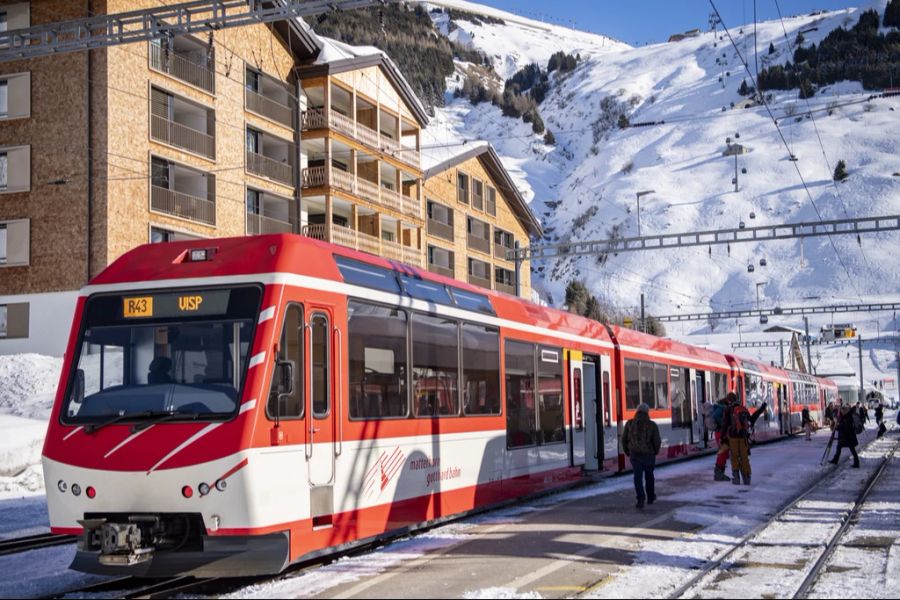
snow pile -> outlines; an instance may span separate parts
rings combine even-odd
[[[871,93],[851,81],[823,87],[808,102],[797,99],[797,91],[773,92],[770,105],[788,145],[787,149],[764,106],[743,107],[747,100],[737,90],[748,76],[734,47],[721,31],[679,41],[634,48],[601,41],[602,37],[550,25],[453,21],[459,29],[450,28],[448,14],[432,14],[440,31],[486,53],[502,78],[533,60],[545,69],[550,53],[561,50],[582,55],[574,72],[550,74],[551,89],[539,110],[545,124],[556,136],[556,146],[549,146],[521,120],[504,117],[497,106],[448,97],[447,108],[438,109],[422,145],[460,150],[464,140],[490,140],[544,226],[547,243],[637,236],[636,193],[655,189],[640,201],[641,234],[676,233],[763,225],[894,214],[900,211],[900,177],[891,176],[897,171],[894,133],[900,123],[900,98],[866,100]],[[592,256],[535,262],[534,285],[558,307],[568,281],[581,277],[597,297],[636,313],[641,292],[646,293],[650,315],[755,307],[756,282],[768,282],[759,295],[763,306],[801,304],[804,297],[817,297],[820,304],[859,302],[900,289],[900,271],[896,266],[897,233],[867,235],[859,245],[854,235],[622,254],[603,258]],[[792,60],[793,43],[802,29],[807,44],[819,43],[833,28],[854,26],[860,10],[848,9],[789,18],[757,24],[760,68]],[[727,23],[741,55],[754,59],[753,27]],[[723,155],[729,138],[747,149],[738,159],[739,192],[733,191],[734,158]],[[846,160],[851,177],[842,184],[832,183],[832,171],[839,159]],[[439,3],[478,13],[496,13],[492,9],[456,1]],[[619,129],[619,114],[636,123],[652,125]],[[706,331],[710,325],[701,321],[692,331]],[[813,119],[803,115],[810,108],[818,110]],[[451,75],[448,90],[460,85]],[[811,202],[796,169],[808,186]]]
[[[44,485],[40,461],[41,451],[47,427],[47,422],[52,406],[63,359],[35,354],[0,355],[0,498],[18,497],[43,492]]]

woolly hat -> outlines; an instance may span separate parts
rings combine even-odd
[[[845,404],[841,405],[841,414],[844,415],[848,414],[851,410],[851,406],[848,404]]]
[[[647,403],[642,403],[637,407],[636,411],[639,412],[643,412],[649,414],[649,407]]]

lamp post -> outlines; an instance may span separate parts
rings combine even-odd
[[[655,193],[655,190],[643,190],[645,191],[640,191],[636,193],[637,199],[637,211],[638,233],[638,237],[641,237],[640,207],[640,201],[641,197],[650,194]]]

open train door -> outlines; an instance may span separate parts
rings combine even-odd
[[[776,384],[777,390],[778,406],[780,418],[781,434],[787,436],[790,432],[790,411],[788,399],[788,384]]]
[[[586,440],[587,434],[585,414],[584,379],[583,366],[583,352],[574,350],[567,350],[569,404],[571,429],[570,444],[570,461],[572,466],[584,466],[586,461]]]
[[[586,430],[585,439],[585,470],[600,470],[605,459],[614,459],[618,453],[618,433],[616,424],[613,419],[611,387],[610,357],[605,356],[584,355],[582,365],[584,417]]]

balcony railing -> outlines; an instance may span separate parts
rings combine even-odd
[[[254,112],[288,127],[293,127],[293,112],[292,107],[281,103],[249,89],[245,89],[245,100],[247,110]]]
[[[454,233],[453,226],[433,219],[429,218],[427,222],[427,230],[428,234],[450,241],[454,241]]]
[[[427,269],[431,272],[449,277],[454,278],[455,274],[453,269],[451,268],[431,263],[430,262]]]
[[[215,93],[215,75],[214,71],[183,56],[176,51],[166,50],[161,45],[150,43],[150,65],[152,69],[168,74],[182,81],[211,93]]]
[[[291,233],[296,230],[292,222],[259,214],[247,213],[247,235],[278,233]]]
[[[357,190],[357,195],[373,203],[379,204],[381,203],[380,186],[363,178],[358,177],[356,178]]]
[[[515,286],[510,284],[495,282],[495,290],[509,294],[515,296],[516,294]]]
[[[423,262],[423,255],[418,249],[409,247],[346,227],[334,224],[328,226],[324,224],[313,224],[303,227],[302,234],[311,238],[333,243],[357,250],[416,266],[421,267]]]
[[[246,153],[247,169],[251,173],[265,177],[289,186],[293,186],[293,167],[288,163],[278,161],[257,153],[248,150]]]
[[[486,254],[490,254],[491,250],[491,242],[486,239],[474,236],[471,234],[467,234],[467,244],[469,248],[482,252]]]
[[[165,143],[211,158],[215,158],[215,137],[200,131],[157,115],[151,115],[151,138],[158,141]]]
[[[503,245],[495,243],[493,246],[494,250],[494,254],[495,258],[504,260],[508,260],[508,252],[514,250]]]
[[[157,211],[205,224],[215,225],[216,219],[216,211],[215,202],[202,198],[153,185],[151,189],[151,208]]]
[[[305,168],[302,173],[302,187],[305,189],[329,185],[359,197],[370,202],[416,218],[421,218],[422,210],[418,199],[410,197],[345,171],[324,166]]]
[[[301,114],[301,127],[304,131],[329,127],[359,141],[372,149],[382,151],[405,163],[419,167],[421,160],[420,152],[413,148],[404,147],[401,142],[391,137],[384,135],[354,119],[335,110],[320,107],[306,110]]]
[[[474,285],[488,289],[492,289],[491,280],[487,278],[474,275],[470,273],[468,276],[468,282]]]
[[[327,167],[321,166],[319,167],[310,167],[302,170],[302,180],[301,184],[303,189],[325,186],[328,181],[328,172]]]

